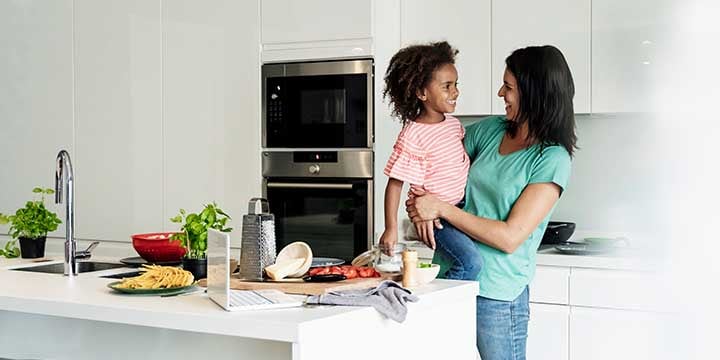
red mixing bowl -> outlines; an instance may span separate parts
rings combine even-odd
[[[131,235],[133,247],[142,258],[149,262],[169,262],[180,261],[187,251],[181,244],[181,240],[169,240],[170,236],[177,232],[162,232],[160,233],[151,233]]]

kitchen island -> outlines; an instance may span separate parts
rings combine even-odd
[[[60,275],[9,270],[29,261],[0,259],[0,358],[49,358],[58,359],[137,358],[270,359],[339,359],[396,358],[433,359],[442,358],[475,359],[475,297],[479,291],[476,282],[436,280],[415,290],[421,301],[409,304],[406,322],[397,323],[384,317],[371,307],[310,306],[286,309],[238,312],[226,312],[214,303],[202,291],[190,295],[169,297],[124,295],[113,292],[106,285],[114,280],[98,276],[130,271],[122,268],[84,274],[71,278]]]

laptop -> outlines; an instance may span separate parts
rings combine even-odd
[[[227,311],[254,310],[302,306],[302,301],[297,298],[286,294],[281,291],[274,289],[250,290],[236,290],[230,289],[230,275],[229,271],[230,255],[230,234],[213,229],[208,229],[207,248],[207,291],[209,298]]]

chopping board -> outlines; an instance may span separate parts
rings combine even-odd
[[[235,278],[230,278],[230,288],[238,290],[247,290],[276,289],[291,294],[319,295],[334,291],[339,291],[361,289],[365,289],[377,286],[382,281],[386,279],[385,277],[377,277],[373,278],[358,278],[333,282],[328,282],[324,283],[318,282],[278,282],[268,281],[262,282],[246,281]],[[197,284],[206,288],[206,279],[201,279]]]

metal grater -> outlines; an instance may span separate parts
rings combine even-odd
[[[240,270],[239,277],[245,279],[262,279],[264,268],[275,263],[276,255],[276,241],[275,234],[274,215],[269,213],[269,208],[268,201],[263,198],[252,198],[248,204],[248,214],[243,216],[240,265]],[[258,201],[261,205],[261,213],[255,213]]]

